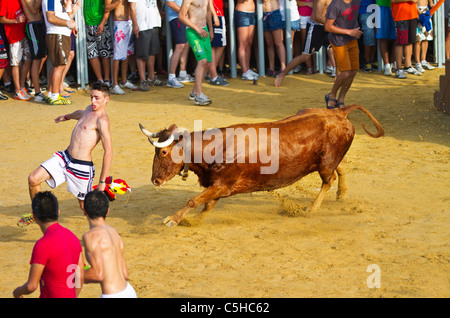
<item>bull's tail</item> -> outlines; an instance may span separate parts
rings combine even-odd
[[[380,137],[384,135],[384,130],[381,125],[369,111],[362,106],[354,104],[349,106],[342,109],[341,109],[346,115],[347,117],[353,110],[358,109],[365,113],[373,123],[377,129],[378,130],[376,134],[371,133],[366,129],[364,124],[363,123],[362,127],[366,133],[372,137],[376,138]]]

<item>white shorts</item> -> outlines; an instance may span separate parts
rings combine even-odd
[[[102,293],[101,298],[137,298],[137,296],[133,287],[127,281],[127,285],[126,288],[122,291],[117,293],[111,294],[103,294]]]
[[[300,29],[305,29],[307,28],[307,24],[310,18],[310,16],[300,16]]]
[[[67,190],[77,197],[80,200],[84,200],[85,195],[92,190],[92,183],[95,175],[95,171],[93,163],[89,161],[85,161],[74,159],[70,156],[67,150],[54,153],[54,156],[40,165],[51,175],[52,179],[46,181],[51,188],[55,188],[67,180]]]
[[[31,60],[31,54],[28,43],[26,38],[12,44],[10,44],[10,65],[13,66],[19,66],[21,61],[26,61]]]
[[[128,56],[134,54],[134,46],[131,40],[132,32],[132,26],[131,19],[127,21],[114,21],[114,40],[113,45],[114,49],[113,60],[126,60]]]

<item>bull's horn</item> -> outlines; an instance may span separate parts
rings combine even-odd
[[[158,148],[163,148],[168,146],[174,141],[174,137],[171,133],[166,141],[160,142],[154,141],[149,138],[150,143],[154,146]]]
[[[159,131],[158,133],[154,133],[150,132],[143,127],[141,123],[139,123],[140,130],[141,130],[143,134],[147,136],[149,138],[158,138],[160,135]]]

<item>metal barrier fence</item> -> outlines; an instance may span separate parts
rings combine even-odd
[[[89,66],[87,57],[85,25],[83,7],[76,14],[76,18],[77,28],[79,32],[76,42],[77,83],[84,89],[89,82],[88,67]],[[442,5],[433,16],[434,42],[435,62],[438,67],[442,67],[445,60],[445,43],[444,6]],[[236,47],[236,33],[234,21],[234,9],[235,5],[234,0],[229,0],[229,15],[228,26],[230,57],[230,69],[232,78],[237,78]],[[263,15],[262,0],[256,0],[256,10],[258,49],[258,62],[259,60],[258,70],[260,76],[265,76],[264,35],[262,21]],[[291,16],[289,0],[285,0],[285,12],[286,22],[285,41],[287,64],[292,60],[291,29]],[[166,37],[167,69],[173,52],[172,39],[169,25],[167,12],[168,6],[165,6],[166,14]],[[327,55],[325,50],[322,47],[316,54],[316,66],[320,73],[323,73],[326,63]],[[378,49],[378,59],[379,71],[383,70],[384,64]],[[109,22],[113,31],[114,29],[111,14]]]

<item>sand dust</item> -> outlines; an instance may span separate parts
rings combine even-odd
[[[185,182],[177,176],[162,188],[155,188],[150,182],[154,149],[139,130],[138,122],[153,132],[173,124],[193,130],[195,120],[202,119],[204,128],[219,127],[237,123],[279,120],[307,107],[324,107],[324,95],[331,89],[333,79],[326,75],[294,75],[286,78],[281,88],[274,87],[272,78],[260,78],[258,85],[231,78],[229,87],[214,87],[206,83],[203,90],[214,100],[210,107],[197,107],[187,99],[192,83],[181,89],[158,87],[147,93],[134,91],[122,96],[113,95],[108,105],[115,155],[110,175],[126,180],[132,189],[131,197],[121,196],[112,204],[108,222],[118,230],[124,241],[131,282],[140,297],[450,297],[450,291],[450,116],[438,111],[433,104],[433,91],[439,89],[439,75],[445,74],[441,68],[402,80],[376,73],[368,74],[359,72],[347,97],[347,104],[358,103],[368,108],[384,127],[387,136],[375,140],[365,134],[361,127],[364,122],[371,131],[375,129],[364,114],[356,111],[349,116],[356,128],[356,136],[347,156],[349,193],[346,202],[335,201],[336,183],[327,195],[319,211],[306,218],[304,211],[312,202],[321,185],[317,172],[289,187],[275,191],[239,195],[224,199],[197,226],[168,228],[161,221],[182,208],[189,198],[202,191],[193,172]],[[0,193],[0,297],[12,297],[12,291],[27,280],[31,253],[35,242],[42,234],[35,224],[24,231],[15,225],[22,214],[30,212],[27,175],[56,151],[67,148],[74,121],[54,125],[54,117],[85,107],[89,102],[89,93],[77,92],[70,106],[51,106],[32,102],[0,101],[3,120],[0,139]],[[80,238],[89,227],[75,199],[63,185],[54,191],[60,201],[62,225],[72,230]],[[380,270],[380,288],[369,288],[367,281],[372,272],[366,271],[374,263]],[[101,292],[99,285],[84,285],[81,297],[99,297]],[[102,147],[98,145],[93,159],[99,173],[101,166]],[[187,215],[193,217],[201,208]],[[29,297],[40,296],[38,291]]]

